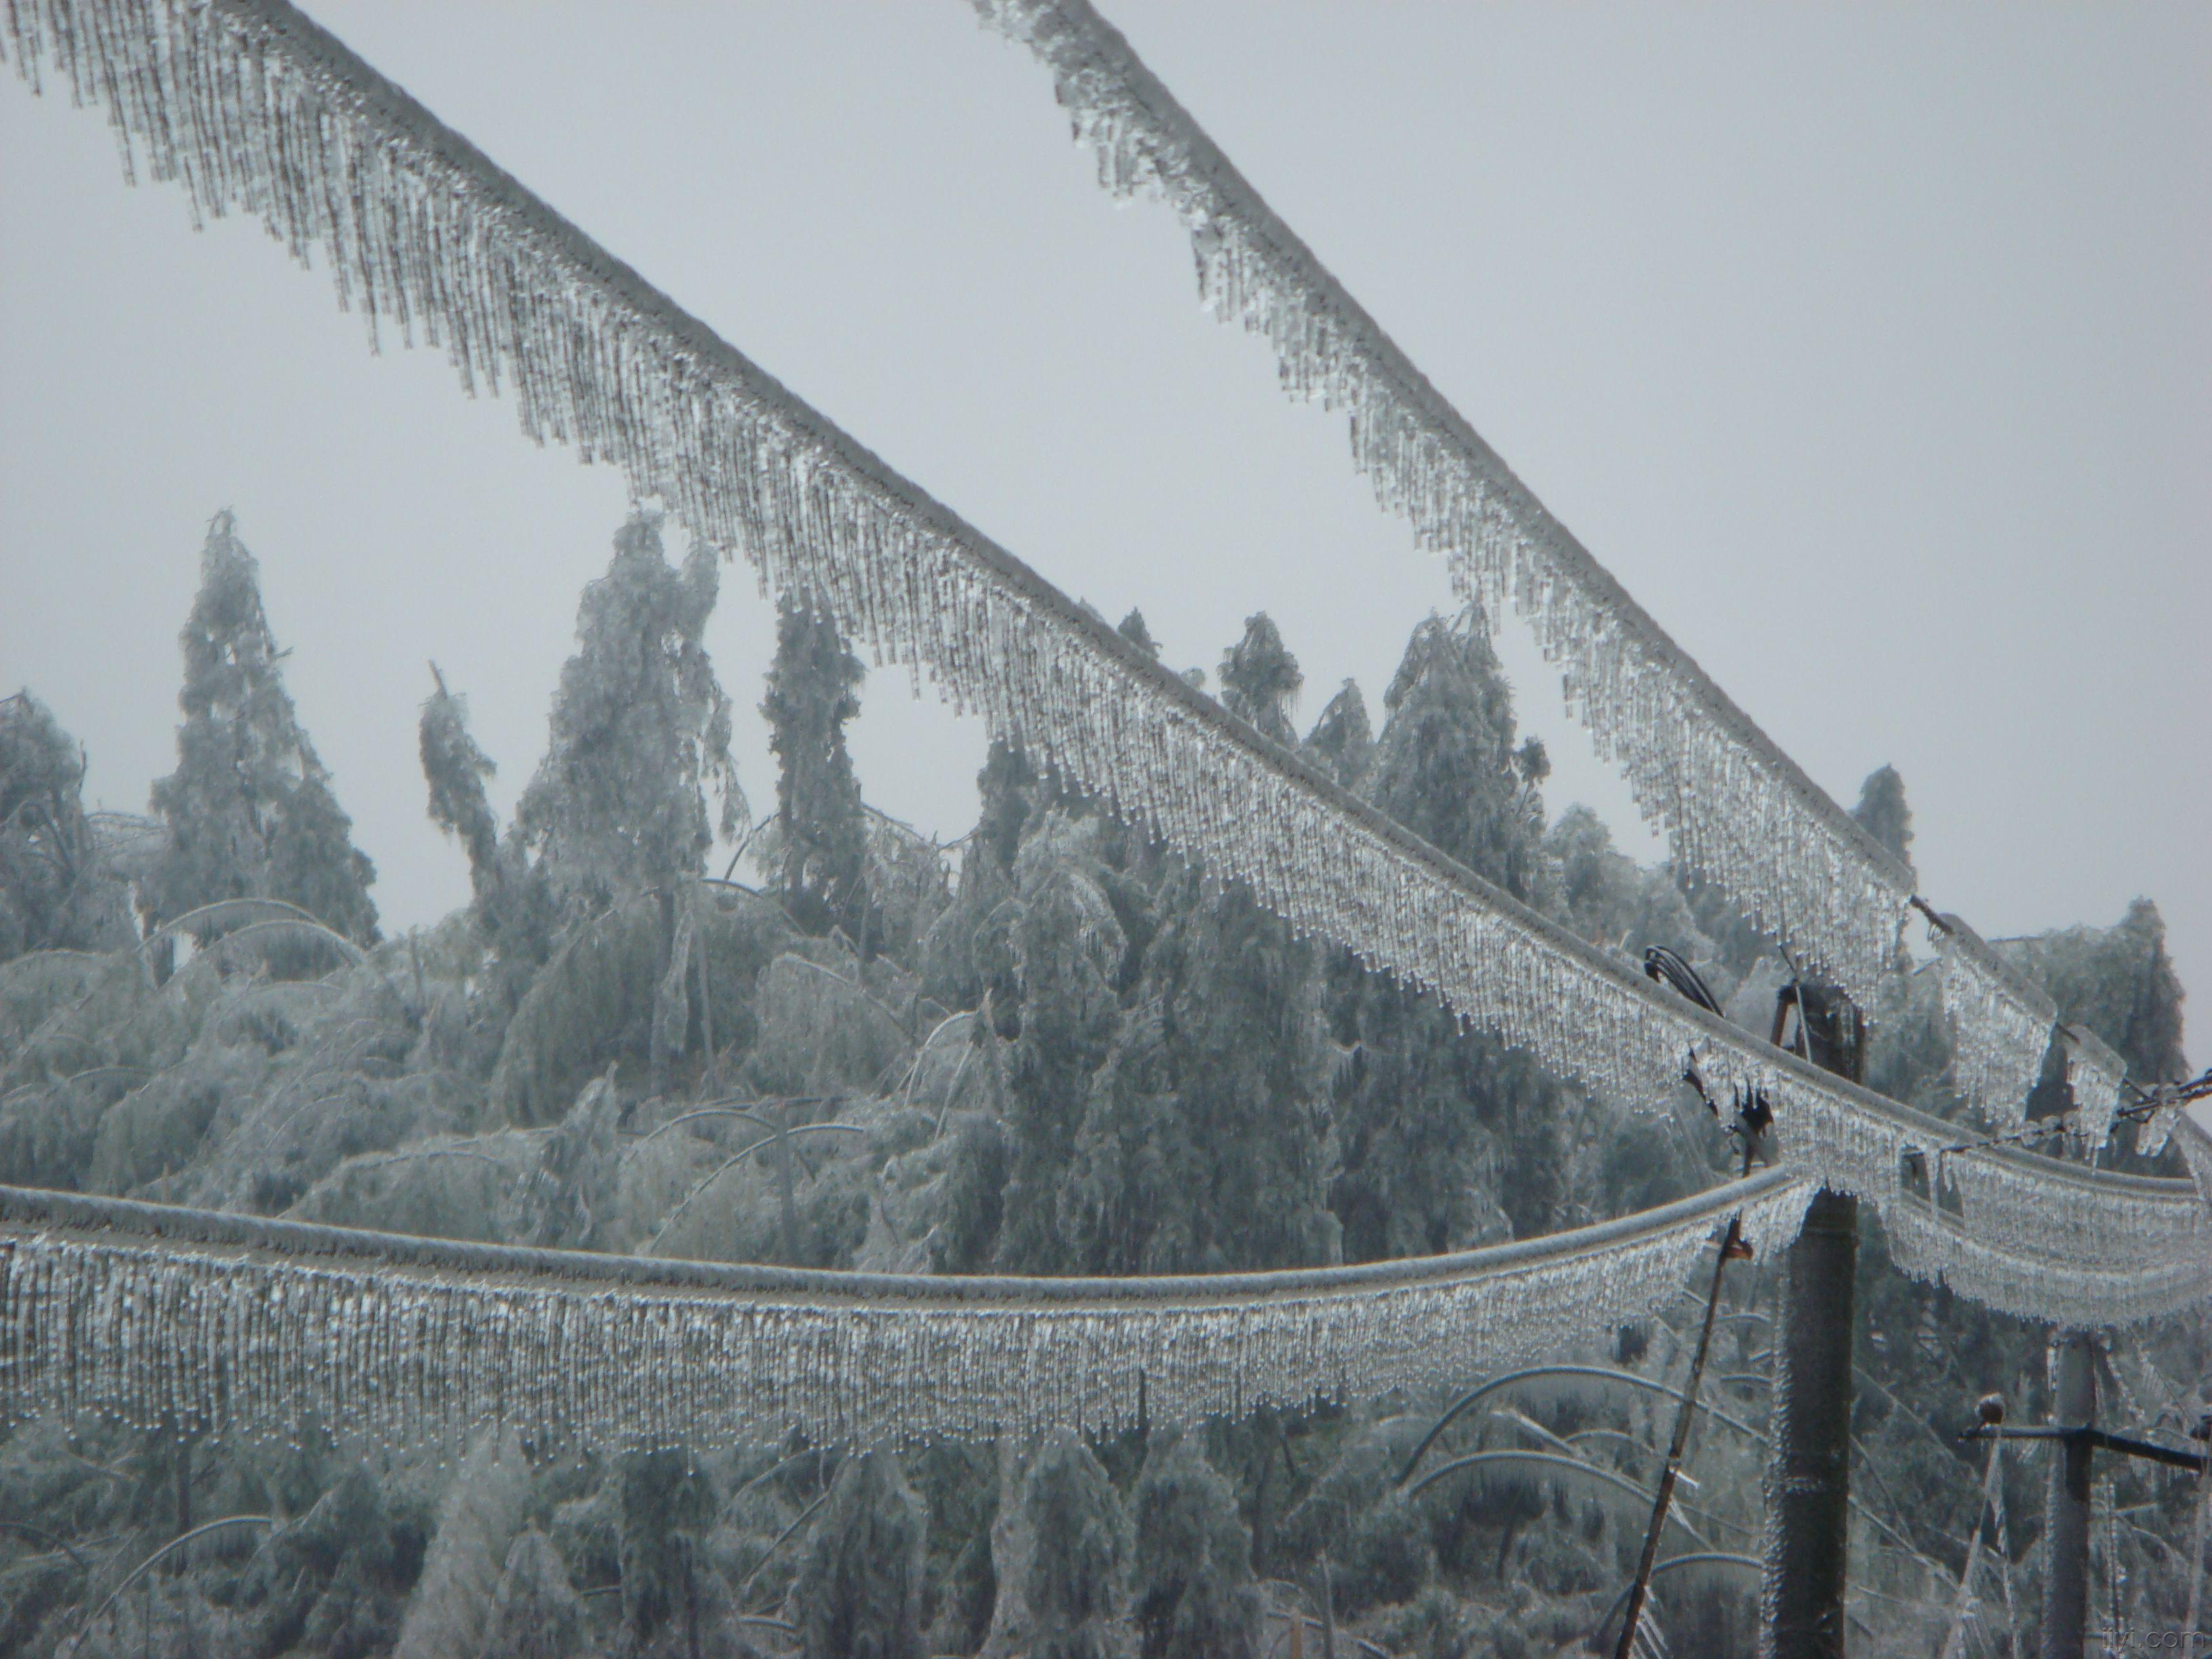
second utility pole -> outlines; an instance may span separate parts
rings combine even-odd
[[[1784,1256],[1775,1351],[1770,1455],[1765,1477],[1765,1528],[1760,1659],[1844,1659],[1857,1200],[1824,1188],[1811,1200],[1800,1236]],[[1840,992],[1820,983],[1799,981],[1780,993],[1773,1035],[1777,1045],[1797,1048],[1820,1066],[1856,1083],[1863,1079],[1866,1035],[1863,1016]],[[1802,1042],[1784,1042],[1793,1008]]]

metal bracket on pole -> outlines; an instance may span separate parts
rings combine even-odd
[[[2051,1441],[2117,1453],[2198,1473],[2212,1472],[2212,1452],[2194,1452],[2115,1434],[2090,1425],[2030,1428],[2008,1428],[1978,1425],[1960,1432],[1958,1439],[2010,1439]]]

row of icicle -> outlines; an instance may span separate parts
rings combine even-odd
[[[1666,831],[1678,864],[1711,880],[1803,959],[1828,971],[1863,1008],[1875,1006],[1913,896],[1912,874],[1810,780],[1695,664],[1553,516],[1265,202],[1088,0],[974,0],[988,25],[1028,46],[1048,68],[1078,137],[1097,155],[1102,184],[1116,197],[1157,194],[1179,215],[1191,234],[1202,296],[1216,314],[1269,340],[1286,393],[1347,414],[1355,461],[1386,509],[1409,520],[1419,541],[1444,556],[1455,586],[1493,619],[1509,601],[1531,625],[1547,659],[1562,665],[1568,702],[1589,726],[1600,752],[1622,765],[1642,813]],[[1957,1042],[1960,1092],[2000,1122],[2018,1125],[2057,1024],[2050,999],[1949,916],[1961,939],[1944,954],[1943,994]],[[2120,1091],[2118,1076],[2084,1059],[2078,1135],[2101,1146]],[[2081,1034],[2059,1030],[2074,1066]]]
[[[2186,1184],[2102,1180],[1997,1150],[1948,1158],[1939,1204],[1913,1182],[1908,1154],[1942,1149],[1949,1127],[1826,1075],[1673,998],[1430,848],[1170,674],[879,461],[602,251],[282,0],[21,0],[9,10],[14,59],[27,79],[55,64],[80,98],[106,103],[136,167],[187,185],[198,215],[243,207],[299,255],[325,250],[344,300],[380,328],[444,346],[469,386],[512,392],[526,431],[623,466],[641,494],[666,498],[697,536],[751,559],[769,588],[823,605],[877,654],[927,672],[945,696],[1213,872],[1249,880],[1260,899],[1304,931],[1337,940],[1565,1074],[1632,1103],[1663,1099],[1692,1051],[1712,1088],[1764,1087],[1775,1107],[1779,1156],[1790,1166],[1875,1203],[1913,1243],[1910,1266],[2014,1313],[2055,1318],[2110,1291],[2116,1319],[2162,1309],[2211,1282],[2212,1226]],[[1983,986],[1984,946],[1947,952],[1946,981]],[[1997,1063],[1966,1042],[1970,1069]],[[1831,860],[1828,888],[1851,884]]]
[[[415,1243],[392,1263],[385,1237],[70,1195],[0,1189],[0,1418],[100,1416],[140,1428],[289,1443],[321,1432],[394,1445],[464,1440],[488,1424],[513,1424],[538,1444],[611,1447],[775,1443],[789,1435],[870,1444],[1031,1434],[1059,1425],[1099,1432],[1237,1415],[1261,1406],[1415,1395],[1600,1342],[1680,1294],[1732,1207],[1762,1253],[1793,1237],[1812,1187],[1788,1176],[1733,1186],[1626,1225],[1414,1263],[1380,1282],[1362,1268],[1204,1280],[1131,1281],[1123,1293],[1050,1297],[1031,1282],[794,1273],[795,1288],[763,1287],[759,1273],[574,1254]]]

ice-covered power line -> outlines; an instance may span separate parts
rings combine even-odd
[[[1653,1211],[1535,1240],[1380,1264],[1211,1276],[1108,1279],[916,1276],[687,1262],[417,1238],[68,1194],[0,1188],[0,1415],[92,1413],[131,1423],[231,1436],[295,1438],[311,1428],[409,1443],[509,1422],[541,1443],[606,1447],[776,1443],[789,1432],[864,1443],[1184,1423],[1269,1404],[1355,1399],[1446,1384],[1600,1341],[1674,1299],[1729,1217],[1762,1251],[1787,1244],[1813,1189],[1801,1176],[1772,1170]]]
[[[1823,1072],[1673,996],[1457,865],[1175,677],[880,460],[564,220],[332,37],[281,0],[25,0],[9,9],[11,55],[27,80],[53,66],[82,99],[107,105],[132,167],[185,184],[198,214],[241,209],[259,216],[297,256],[325,250],[343,299],[384,328],[445,347],[468,386],[511,390],[526,432],[622,466],[641,494],[664,496],[706,542],[752,560],[770,588],[827,608],[849,635],[932,678],[943,693],[1184,854],[1237,879],[1299,928],[1335,939],[1565,1074],[1632,1102],[1662,1099],[1692,1053],[1711,1087],[1764,1091],[1776,1113],[1778,1156],[1791,1170],[1880,1206],[1899,1265],[2009,1311],[2052,1319],[2131,1320],[2195,1300],[2212,1281],[2212,1222],[2187,1184],[2085,1175],[1998,1149],[1949,1159],[1942,1192],[1916,1186],[1908,1154],[1949,1144],[1951,1128]]]
[[[1715,884],[1803,960],[1828,971],[1862,1007],[1873,1008],[1914,896],[1911,872],[1817,786],[1690,657],[1551,513],[1269,205],[1089,0],[972,0],[988,25],[1028,46],[1048,70],[1079,139],[1097,153],[1102,185],[1117,197],[1160,196],[1189,229],[1202,297],[1216,314],[1269,340],[1285,392],[1346,413],[1355,459],[1386,509],[1408,519],[1419,540],[1444,556],[1454,586],[1493,619],[1510,602],[1531,625],[1547,657],[1563,667],[1567,702],[1589,727],[1600,752],[1621,764],[1643,815],[1665,830],[1678,862]],[[1923,906],[1944,946],[1943,992],[1955,1039],[1960,1091],[1996,1119],[2017,1123],[2051,1040],[2057,1012],[2047,997],[1958,921]],[[2094,1052],[2069,1071],[2082,1082],[2087,1127],[2108,1123],[2119,1080]]]

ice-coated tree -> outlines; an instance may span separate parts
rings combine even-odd
[[[1432,616],[1415,628],[1385,698],[1386,723],[1376,744],[1369,793],[1376,806],[1518,899],[1535,902],[1545,868],[1540,852],[1544,816],[1537,788],[1549,768],[1540,744],[1518,744],[1511,690],[1478,617],[1470,611],[1450,621]]]
[[[698,1534],[711,1523],[715,1505],[708,1476],[679,1451],[657,1450],[624,1454],[612,1468],[623,1628],[632,1650],[642,1649],[665,1628],[683,1632],[686,1645],[696,1652],[699,1631],[707,1613]]]
[[[532,860],[520,835],[513,830],[502,841],[483,786],[496,767],[468,732],[466,699],[451,690],[433,664],[434,694],[424,704],[418,725],[418,748],[428,790],[428,813],[434,823],[461,842],[470,863],[473,925],[489,951],[486,968],[477,982],[490,1033],[499,1033],[554,949],[562,922],[561,908],[547,870]]]
[[[274,897],[297,905],[334,929],[365,944],[376,938],[376,912],[367,891],[375,878],[372,861],[350,844],[350,821],[331,793],[330,778],[300,722],[282,676],[282,657],[264,609],[257,562],[237,537],[234,518],[228,509],[214,516],[202,556],[200,584],[180,639],[185,665],[176,769],[153,786],[152,807],[168,838],[141,890],[140,902],[149,922],[159,923],[219,900],[245,896]]]
[[[1146,1462],[1136,1493],[1133,1609],[1143,1659],[1255,1659],[1261,1650],[1261,1602],[1250,1562],[1249,1541],[1231,1485],[1206,1462],[1194,1437],[1187,1435],[1157,1436]]]
[[[1698,927],[1669,866],[1643,867],[1617,848],[1608,828],[1588,807],[1577,804],[1565,810],[1545,835],[1543,845],[1556,886],[1557,915],[1575,932],[1598,947],[1618,950],[1636,961],[1650,945],[1667,946],[1700,968],[1717,995],[1724,999],[1733,988],[1734,977],[1713,959],[1713,947]]]
[[[1124,639],[1150,657],[1158,659],[1161,648],[1152,634],[1140,610],[1133,607],[1117,625],[1117,630]]]
[[[1342,1168],[1332,1194],[1348,1260],[1369,1260],[1460,1248],[1507,1231],[1544,1231],[1565,1175],[1558,1143],[1559,1095],[1527,1060],[1481,1035],[1462,1032],[1451,1013],[1339,952],[1331,960],[1331,1017],[1337,1041],[1352,1053],[1336,1096]],[[1387,715],[1364,785],[1374,805],[1442,850],[1522,899],[1547,899],[1540,784],[1546,768],[1540,745],[1517,743],[1510,690],[1473,614],[1450,623],[1433,616],[1416,628],[1385,699]]]
[[[1102,1464],[1073,1431],[1061,1428],[1048,1437],[1030,1463],[1023,1488],[1024,1517],[1031,1542],[1025,1589],[1034,1659],[1112,1659],[1116,1651],[1113,1623],[1126,1552],[1121,1506]]]
[[[1341,786],[1356,791],[1362,786],[1372,758],[1374,742],[1370,716],[1364,697],[1356,682],[1348,678],[1324,708],[1305,742],[1308,751]]]
[[[408,1602],[392,1659],[441,1659],[478,1650],[492,1615],[506,1559],[528,1495],[529,1471],[518,1436],[512,1430],[482,1430],[447,1491],[424,1554],[422,1568]]]
[[[1313,1264],[1336,1259],[1339,1229],[1326,1204],[1332,1155],[1328,1114],[1328,1048],[1321,1006],[1318,952],[1236,882],[1222,887],[1194,866],[1105,836],[1127,868],[1101,871],[1101,890],[1123,896],[1115,908],[1139,968],[1126,983],[1110,1047],[1091,1082],[1085,1116],[1059,1198],[1060,1226],[1078,1269],[1098,1273],[1205,1272]],[[1234,710],[1288,742],[1287,705],[1303,675],[1272,623],[1260,614],[1223,659],[1224,694]]]
[[[530,1528],[520,1534],[508,1550],[478,1659],[579,1659],[587,1650],[581,1602],[570,1584],[565,1563],[543,1533]]]
[[[993,915],[993,932],[1005,939],[999,952],[1011,960],[1010,995],[993,1011],[1008,1042],[1005,1054],[1007,1178],[995,1259],[1006,1272],[1071,1271],[1082,1262],[1063,1225],[1062,1204],[1067,1175],[1097,1074],[1121,1025],[1121,1011],[1117,983],[1127,939],[1105,891],[1109,874],[1101,855],[1102,826],[1096,818],[1047,811],[1024,842],[1014,868],[1014,895]]]
[[[2109,928],[2079,927],[2053,932],[2005,947],[2041,981],[2057,1004],[2061,1020],[2091,1029],[2126,1061],[2130,1074],[2140,1082],[2183,1080],[2190,1073],[2183,1043],[2185,994],[2166,946],[2164,920],[2155,902],[2141,897],[2130,902],[2120,922]]]
[[[1325,1263],[1338,1257],[1339,1226],[1328,1205],[1333,1153],[1328,1106],[1330,1052],[1322,1010],[1317,949],[1261,907],[1241,884],[1214,890],[1197,869],[1171,862],[1154,897],[1158,919],[1110,1048],[1095,1079],[1060,1202],[1060,1223],[1079,1270],[1097,1273],[1214,1272]]]
[[[1304,684],[1303,674],[1273,621],[1262,611],[1248,617],[1243,637],[1224,653],[1219,666],[1223,704],[1230,712],[1249,722],[1266,736],[1288,746],[1296,744],[1289,714]]]
[[[838,1471],[790,1590],[789,1602],[802,1659],[921,1659],[927,1515],[892,1455],[879,1450],[854,1455]]]
[[[859,710],[858,690],[865,673],[826,612],[786,601],[779,609],[777,645],[762,708],[779,764],[777,827],[781,865],[780,881],[785,904],[801,926],[819,933],[840,925],[857,940],[867,902],[863,884],[866,832],[860,793],[846,743],[845,726]]]
[[[495,763],[477,744],[468,730],[465,699],[450,691],[434,664],[431,667],[435,690],[423,706],[418,726],[418,749],[428,793],[428,816],[444,832],[459,839],[469,859],[473,891],[480,904],[500,883],[497,823],[486,797],[485,781],[495,774]]]
[[[82,804],[84,755],[46,707],[26,690],[0,700],[0,962],[35,950],[106,950],[128,942],[131,936],[126,890],[107,868]]]
[[[641,893],[657,896],[660,926],[648,1087],[660,1092],[687,1030],[687,978],[680,949],[688,939],[689,892],[719,831],[732,833],[747,811],[730,753],[731,710],[702,641],[719,592],[716,556],[704,543],[695,543],[679,571],[666,562],[658,514],[639,510],[617,532],[607,574],[586,586],[578,609],[578,649],[564,666],[551,708],[549,748],[517,806],[514,832],[519,852],[574,921],[595,916]]]
[[[1885,764],[1864,779],[1860,796],[1850,814],[1878,843],[1911,867],[1911,817],[1902,777],[1892,765]]]
[[[747,810],[730,754],[731,711],[702,641],[717,596],[720,574],[712,549],[696,543],[678,571],[665,557],[659,514],[640,510],[617,531],[608,572],[586,587],[579,606],[576,652],[563,667],[551,708],[549,748],[518,805],[515,827],[522,842],[572,909],[588,915],[638,892],[668,890],[701,872],[717,831],[732,831]]]

